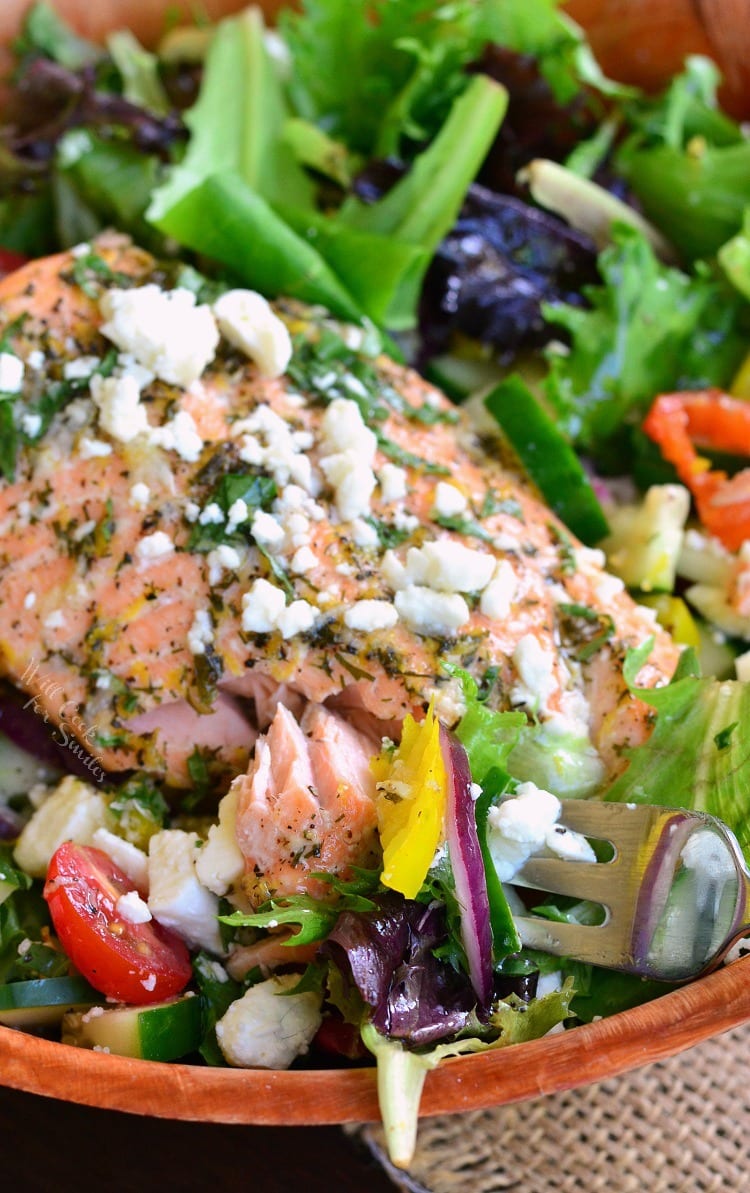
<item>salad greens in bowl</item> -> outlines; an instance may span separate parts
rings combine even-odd
[[[560,825],[561,800],[592,799],[711,812],[750,850],[750,488],[750,140],[717,103],[718,67],[697,55],[655,96],[605,77],[578,27],[549,0],[309,0],[270,26],[253,6],[214,23],[169,24],[155,47],[118,28],[101,45],[85,39],[47,2],[28,7],[15,42],[0,141],[0,815],[0,1017],[0,1052],[12,1061],[11,1084],[143,1112],[244,1121],[341,1121],[374,1114],[376,1084],[395,1162],[408,1162],[421,1101],[429,1112],[524,1097],[611,1074],[735,1024],[748,1014],[741,963],[682,989],[523,947],[517,918],[599,925],[608,914],[600,903],[524,890],[514,879],[531,854],[606,862],[601,845]]]

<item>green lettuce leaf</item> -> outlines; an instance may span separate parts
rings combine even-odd
[[[746,855],[750,855],[750,685],[738,681],[701,678],[693,651],[685,651],[672,681],[665,688],[638,688],[634,681],[654,645],[651,638],[639,648],[629,652],[623,673],[631,692],[656,711],[655,726],[644,744],[625,750],[628,768],[602,795],[606,801],[660,805],[707,812],[731,827]]]
[[[265,47],[263,16],[259,8],[249,8],[237,16],[219,22],[207,54],[199,97],[184,119],[191,135],[185,156],[154,195],[148,217],[160,227],[167,221],[171,210],[205,180],[230,175],[240,178],[255,194],[270,202],[277,200],[308,205],[312,200],[312,185],[283,136],[284,125],[290,114],[275,67]]]
[[[486,6],[485,0],[455,0],[438,3],[426,0],[305,0],[299,13],[286,10],[281,14],[280,27],[294,60],[288,89],[298,116],[318,124],[355,153],[368,157],[403,153],[406,142],[419,143],[429,139],[443,123],[452,102],[469,82],[463,67],[480,53],[483,42],[479,21]]]
[[[626,140],[616,157],[616,165],[640,201],[646,213],[688,261],[713,255],[740,227],[750,191],[750,142],[737,124],[719,110],[716,93],[720,77],[714,64],[708,59],[695,57],[688,59],[685,72],[676,78],[659,101],[645,101],[631,109],[630,118],[636,125],[636,132]]]
[[[50,4],[39,1],[30,7],[25,17],[21,33],[13,48],[19,57],[29,54],[42,54],[70,70],[77,70],[100,60],[103,56],[102,48],[81,37],[58,15]]]
[[[750,300],[750,207],[745,207],[742,229],[731,239],[721,247],[718,253],[718,260],[728,279],[746,300]]]
[[[545,319],[566,329],[572,342],[568,353],[549,353],[550,373],[545,383],[546,397],[564,429],[579,447],[596,454],[621,435],[623,424],[636,424],[659,392],[726,385],[743,357],[747,337],[741,329],[742,301],[727,286],[702,267],[693,277],[659,262],[641,234],[622,225],[614,230],[614,243],[599,255],[599,268],[604,284],[587,288],[588,309],[550,303],[543,307]]]

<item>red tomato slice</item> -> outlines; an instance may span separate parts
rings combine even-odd
[[[181,993],[193,974],[187,947],[178,937],[154,921],[135,923],[117,914],[116,904],[119,898],[133,889],[133,884],[105,853],[99,849],[67,842],[58,848],[49,865],[44,893],[55,929],[64,950],[74,965],[96,989],[111,999],[138,1005],[162,1001]]]
[[[28,262],[29,258],[21,254],[9,249],[0,246],[0,277],[6,276]]]

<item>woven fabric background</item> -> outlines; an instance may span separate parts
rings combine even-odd
[[[704,1043],[676,1057],[606,1082],[529,1102],[461,1115],[421,1120],[417,1153],[408,1174],[391,1168],[384,1158],[382,1129],[376,1126],[355,1128],[360,1138],[381,1159],[395,1184],[406,1193],[692,1193],[744,1192],[750,1189],[750,1025]]]

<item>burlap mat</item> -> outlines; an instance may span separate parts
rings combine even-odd
[[[421,1120],[417,1154],[408,1174],[392,1169],[384,1158],[382,1130],[377,1125],[354,1128],[360,1139],[378,1156],[396,1185],[406,1193],[549,1193],[713,1193],[717,1191],[750,1192],[750,1025],[708,1041],[672,1059],[599,1084],[530,1102],[460,1115]]]

